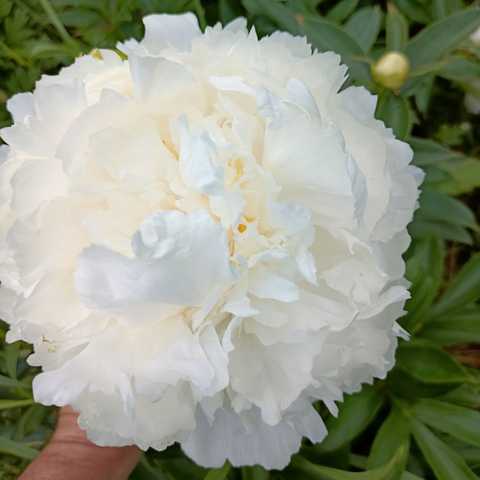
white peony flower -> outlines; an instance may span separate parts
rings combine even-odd
[[[392,366],[400,328],[396,322],[408,297],[402,255],[410,242],[406,229],[416,205],[422,173],[411,165],[412,150],[374,117],[376,98],[360,87],[341,88],[347,73],[337,54],[313,52],[305,39],[278,32],[259,40],[243,19],[201,31],[193,14],[147,16],[145,39],[120,45],[128,60],[106,49],[80,58],[55,76],[42,76],[34,92],[16,95],[7,103],[15,123],[0,133],[9,147],[3,147],[0,171],[1,220],[0,315],[11,325],[8,341],[22,339],[35,345],[30,363],[44,368],[33,383],[35,400],[47,405],[71,405],[80,412],[79,423],[94,443],[115,446],[135,444],[160,450],[177,441],[198,464],[217,468],[227,459],[234,465],[260,464],[267,468],[284,468],[304,437],[319,443],[328,432],[312,404],[319,399],[335,414],[342,395],[384,376]]]

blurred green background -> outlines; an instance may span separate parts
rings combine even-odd
[[[335,50],[350,67],[350,83],[364,85],[379,96],[377,115],[415,150],[414,163],[424,169],[427,175],[414,221],[409,228],[413,241],[406,255],[408,277],[413,295],[401,324],[413,334],[411,342],[400,342],[396,365],[387,379],[346,398],[337,420],[318,407],[330,430],[329,438],[320,445],[305,444],[285,472],[267,472],[260,468],[205,470],[194,465],[174,446],[162,453],[148,451],[132,475],[133,480],[237,479],[252,480],[308,478],[322,480],[459,480],[479,478],[480,470],[480,257],[479,249],[480,181],[480,32],[480,13],[474,2],[458,0],[393,0],[389,3],[358,0],[204,0],[0,0],[0,127],[11,123],[4,102],[15,92],[31,90],[41,73],[54,73],[82,53],[88,53],[95,47],[114,47],[117,41],[144,35],[141,19],[146,13],[194,11],[203,27],[219,22],[226,23],[238,16],[245,16],[261,36],[279,29],[306,36],[318,51]],[[31,381],[37,371],[25,363],[31,348],[25,343],[5,344],[6,325],[0,321],[0,480],[14,479],[37,454],[52,433],[57,411],[32,402]],[[386,56],[391,51],[402,52],[406,57]]]

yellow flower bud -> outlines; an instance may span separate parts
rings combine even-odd
[[[409,75],[410,69],[410,63],[407,57],[402,53],[393,51],[385,54],[372,66],[372,75],[375,81],[385,87],[394,90],[400,89],[406,81]]]

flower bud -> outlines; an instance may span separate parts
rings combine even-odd
[[[385,87],[394,90],[400,89],[407,80],[410,70],[410,64],[408,58],[402,53],[393,51],[385,54],[372,66],[372,75],[375,81]]]

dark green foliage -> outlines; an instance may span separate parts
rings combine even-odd
[[[419,208],[409,229],[414,240],[405,256],[412,295],[402,324],[412,335],[411,342],[400,341],[396,365],[387,378],[345,399],[338,418],[325,415],[330,434],[326,441],[316,446],[306,444],[284,472],[268,472],[258,467],[234,469],[227,465],[211,472],[194,465],[176,445],[161,453],[148,451],[130,478],[136,480],[224,480],[273,480],[302,478],[340,480],[452,480],[475,479],[480,471],[480,346],[480,258],[479,253],[480,175],[480,116],[469,115],[463,105],[464,92],[473,79],[480,79],[480,49],[469,40],[470,33],[480,26],[480,10],[467,0],[393,0],[386,2],[361,0],[0,0],[0,127],[11,122],[5,107],[6,98],[17,92],[31,90],[41,73],[54,73],[77,56],[98,47],[113,48],[118,41],[131,37],[142,38],[141,16],[149,13],[194,11],[203,27],[221,20],[223,24],[243,14],[262,36],[280,28],[307,37],[316,50],[336,50],[350,69],[349,83],[366,86],[379,96],[377,115],[401,138],[409,142],[414,150],[414,163],[424,169],[426,175]],[[5,344],[6,325],[0,322],[0,479],[15,479],[48,439],[55,423],[55,410],[33,403],[31,381],[37,370],[25,363],[31,347],[23,343]],[[372,80],[370,67],[383,53],[394,50],[406,53],[413,68],[409,78],[400,91],[388,90]]]

